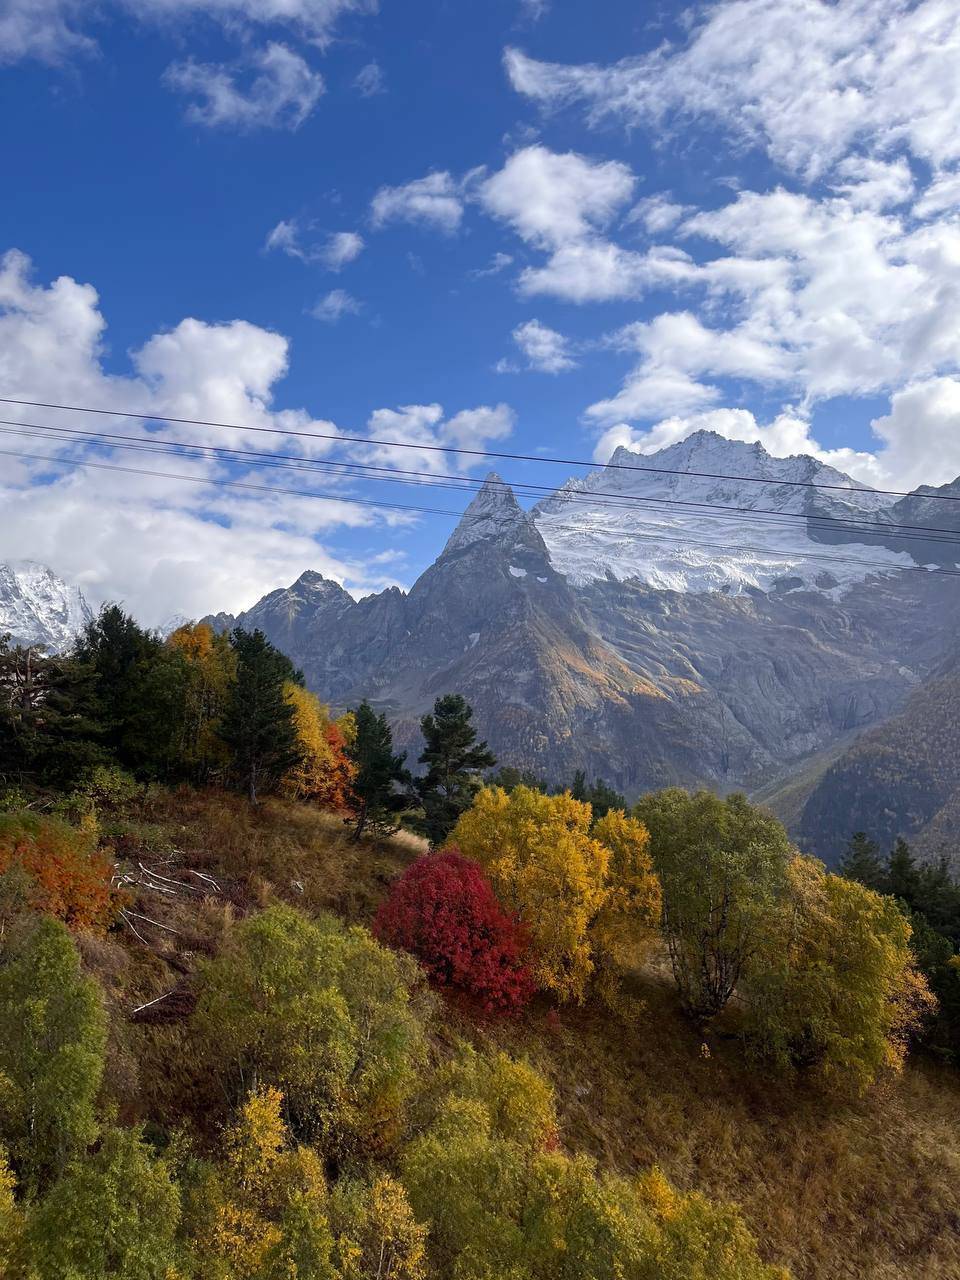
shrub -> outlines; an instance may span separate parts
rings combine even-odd
[[[472,808],[461,817],[453,834],[453,842],[485,868],[500,902],[517,915],[530,935],[532,975],[539,986],[555,992],[561,999],[583,1000],[594,967],[589,928],[605,902],[609,850],[590,835],[591,806],[573,800],[569,794],[549,796],[520,785],[509,794],[496,786],[481,789]]]
[[[533,993],[533,981],[523,962],[524,938],[515,920],[504,912],[480,866],[453,848],[424,856],[412,863],[394,884],[389,898],[378,910],[373,933],[384,942],[414,954],[435,984],[457,987],[478,999],[488,1011],[512,1012],[522,1007]]]
[[[109,858],[97,849],[94,835],[73,828],[56,819],[22,814],[0,814],[0,875],[18,867],[30,878],[29,901],[33,907],[62,921],[74,930],[106,928],[116,917],[118,899],[111,886],[112,864]]]
[[[743,985],[749,1007],[748,1032],[760,1050],[780,1063],[816,1068],[828,1080],[866,1088],[882,1069],[901,1069],[910,1038],[936,1004],[915,964],[910,947],[911,928],[895,901],[844,877],[828,874],[818,860],[797,856],[788,867],[789,893]]]
[[[405,1103],[414,1086],[425,1051],[423,1026],[414,997],[419,973],[412,959],[383,948],[363,927],[348,928],[330,915],[311,920],[292,908],[277,905],[245,920],[231,931],[220,954],[200,971],[198,1003],[190,1025],[193,1045],[217,1073],[228,1095],[240,1100],[252,1080],[281,1089],[286,1099],[287,1115],[296,1138],[320,1140],[331,1150],[379,1147],[393,1138]]]
[[[404,1154],[401,1172],[415,1212],[432,1220],[428,1251],[436,1274],[463,1280],[487,1280],[494,1275],[519,1280],[756,1280],[787,1280],[784,1272],[761,1263],[754,1240],[733,1206],[678,1192],[656,1171],[632,1179],[599,1174],[592,1159],[571,1157],[555,1149],[552,1091],[537,1073],[502,1056],[492,1059],[469,1053],[447,1073],[448,1091],[439,1099],[432,1118]]]

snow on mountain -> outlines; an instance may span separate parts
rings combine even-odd
[[[61,652],[69,648],[78,631],[94,616],[78,587],[69,585],[46,566],[33,562],[0,563],[0,634],[10,634],[15,642],[40,645],[52,652]]]
[[[581,584],[610,575],[619,580],[637,579],[655,588],[691,592],[788,589],[800,585],[840,592],[871,574],[914,564],[908,554],[851,540],[847,532],[841,545],[826,545],[811,534],[837,531],[835,520],[875,520],[892,501],[808,455],[774,458],[759,443],[734,442],[713,432],[700,431],[671,446],[645,456],[621,446],[606,465],[584,478],[567,481],[555,494],[537,504],[532,513],[556,569]]]

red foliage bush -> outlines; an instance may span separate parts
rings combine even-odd
[[[374,923],[374,932],[381,941],[414,954],[435,984],[459,988],[479,1000],[488,1011],[515,1012],[531,998],[535,986],[524,961],[526,942],[519,923],[502,909],[481,867],[453,848],[419,857],[394,884],[389,898],[381,905]]]
[[[97,849],[92,837],[54,819],[25,814],[0,815],[0,875],[18,864],[30,879],[29,903],[34,909],[51,915],[65,922],[72,930],[105,930],[115,919],[119,899],[110,885],[113,866],[109,857]]]

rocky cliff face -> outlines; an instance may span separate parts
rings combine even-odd
[[[69,585],[47,567],[33,562],[0,564],[0,635],[10,634],[14,643],[39,645],[51,652],[62,652],[70,647],[77,633],[94,616],[78,587]]]
[[[940,658],[960,612],[960,594],[951,578],[898,570],[915,564],[905,553],[882,544],[824,544],[817,533],[824,518],[878,520],[891,502],[810,458],[773,459],[758,446],[739,445],[704,433],[647,459],[621,450],[619,464],[567,485],[528,514],[497,475],[489,476],[436,561],[406,593],[394,589],[354,602],[342,589],[312,574],[267,597],[239,621],[260,627],[303,668],[310,686],[336,705],[350,705],[365,696],[389,712],[401,743],[416,746],[418,719],[440,693],[459,690],[473,703],[480,729],[500,758],[563,781],[579,768],[606,778],[629,794],[671,783],[753,788],[894,713]],[[682,493],[686,500],[744,510],[718,514],[733,542],[712,546],[673,546],[679,517],[682,536],[714,542],[701,507],[679,511],[664,500]],[[771,524],[748,525],[744,512],[782,517]]]

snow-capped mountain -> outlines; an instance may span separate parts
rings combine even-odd
[[[809,456],[773,457],[758,443],[733,442],[707,430],[649,455],[618,448],[608,464],[582,479],[570,480],[532,511],[555,568],[579,585],[610,575],[620,581],[637,580],[655,588],[688,592],[725,592],[805,586],[841,591],[875,573],[914,563],[907,551],[858,541],[854,522],[878,521],[892,501]]]
[[[46,566],[33,562],[0,563],[0,634],[10,634],[14,642],[40,645],[52,652],[62,652],[69,648],[78,632],[94,615],[78,587],[67,583]]]

